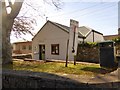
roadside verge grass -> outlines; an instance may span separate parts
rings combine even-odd
[[[23,70],[27,71],[40,72],[54,73],[54,74],[56,73],[69,74],[82,75],[93,76],[97,74],[105,74],[100,71],[102,70],[99,65],[100,64],[90,64],[78,63],[75,65],[71,63],[68,63],[68,67],[65,67],[65,63],[51,62],[44,62],[46,63],[42,62],[37,62],[21,61],[13,61],[13,64],[5,65],[4,68],[9,69],[11,67],[13,67],[13,70]]]

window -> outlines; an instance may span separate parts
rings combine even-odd
[[[26,48],[25,44],[24,46],[23,44],[22,49],[25,50]]]
[[[51,47],[51,54],[58,55],[59,55],[59,44],[52,44]]]
[[[30,44],[29,46],[29,50],[32,50],[32,46]]]

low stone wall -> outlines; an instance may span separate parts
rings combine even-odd
[[[97,46],[92,47],[84,46],[78,46],[77,57],[76,56],[77,61],[78,61],[90,62],[99,63],[100,59],[99,56],[99,47]],[[116,44],[115,48],[116,50],[115,51],[117,52],[114,52],[118,55],[119,54],[120,56],[120,44]]]
[[[116,54],[120,55],[120,44],[116,44]]]
[[[71,88],[69,89],[74,88],[90,88],[94,90],[93,88],[99,88],[97,87],[102,88],[109,87],[109,88],[113,87],[117,88],[119,85],[117,84],[120,84],[120,83],[116,82],[113,85],[113,82],[107,83],[92,84],[86,83],[77,82],[77,81],[64,77],[53,74],[45,73],[32,72],[28,71],[30,72],[26,71],[19,71],[7,70],[3,70],[2,81],[2,86],[3,90],[5,88]]]
[[[88,47],[84,46],[80,47],[79,45],[77,53],[77,59],[75,60],[79,61],[90,62],[99,63],[99,47],[95,46],[97,47]]]
[[[11,58],[18,59],[23,59],[28,58],[32,59],[32,54],[16,54],[11,56],[13,57]]]
[[[44,73],[31,72],[19,71],[14,71],[8,70],[6,71],[7,70],[3,71],[2,80],[3,78],[2,86],[3,84],[2,88],[72,88],[87,87],[87,85],[86,84],[82,84],[81,82],[81,84],[73,80],[71,80],[68,78],[63,77],[52,74]]]

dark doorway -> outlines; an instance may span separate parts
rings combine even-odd
[[[45,60],[45,45],[39,45],[39,60]]]

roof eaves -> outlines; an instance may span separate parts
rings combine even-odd
[[[12,44],[24,43],[29,43],[27,42],[32,43],[32,41],[23,41],[21,42],[15,42]]]
[[[93,31],[91,30],[84,36],[86,37]]]
[[[81,37],[86,37],[79,31],[78,32],[83,36]]]
[[[90,30],[90,32],[89,32],[84,36],[88,36],[91,31],[98,33],[99,34],[103,35],[103,34],[93,29],[86,26],[82,26],[85,27]]]
[[[97,31],[93,30],[91,30],[99,34],[103,35],[103,34]]]

